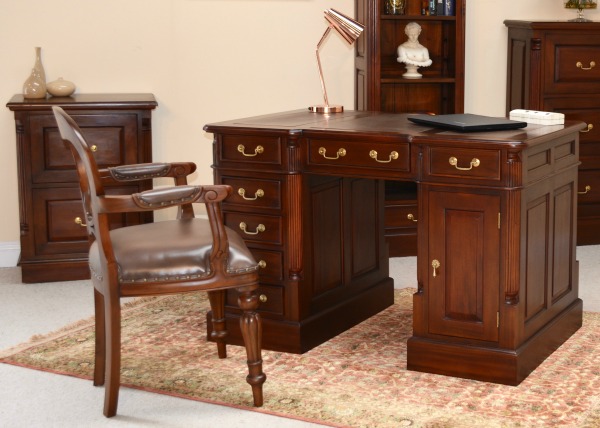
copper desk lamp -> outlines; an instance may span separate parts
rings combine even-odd
[[[325,18],[329,24],[316,47],[316,53],[319,75],[324,98],[324,105],[314,105],[309,107],[309,110],[316,113],[334,113],[343,112],[343,106],[339,105],[329,105],[326,87],[324,82],[322,69],[319,54],[319,49],[333,27],[349,44],[353,44],[360,35],[364,29],[363,25],[349,17],[333,9],[324,10]]]

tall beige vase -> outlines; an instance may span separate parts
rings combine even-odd
[[[34,65],[31,74],[24,84],[23,89],[23,94],[25,98],[32,98],[37,99],[46,97],[46,80],[45,71],[41,59],[41,47],[35,47],[36,57]]]

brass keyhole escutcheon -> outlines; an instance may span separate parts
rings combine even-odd
[[[437,269],[439,269],[441,265],[439,261],[436,259],[434,259],[431,264],[433,269],[433,277],[435,278],[437,275]]]

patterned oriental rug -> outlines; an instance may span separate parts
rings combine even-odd
[[[543,363],[519,387],[514,387],[416,372],[406,370],[406,343],[412,328],[411,310],[413,289],[396,290],[396,303],[388,309],[322,345],[302,355],[263,351],[264,365],[267,381],[264,386],[265,404],[260,410],[251,407],[251,391],[245,380],[246,373],[245,352],[242,347],[228,346],[228,359],[219,360],[216,355],[216,345],[205,341],[205,319],[208,303],[204,293],[153,298],[128,304],[123,315],[122,386],[241,408],[338,427],[600,427],[600,313],[584,313],[583,327]],[[0,353],[2,362],[91,380],[93,365],[93,320],[85,320],[43,337],[33,337],[31,342]]]

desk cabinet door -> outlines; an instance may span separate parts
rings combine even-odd
[[[427,191],[429,209],[429,252],[428,267],[429,301],[428,322],[430,334],[488,341],[498,341],[498,328],[497,321],[499,306],[499,256],[500,234],[498,218],[500,211],[500,195],[477,194],[431,190]]]

